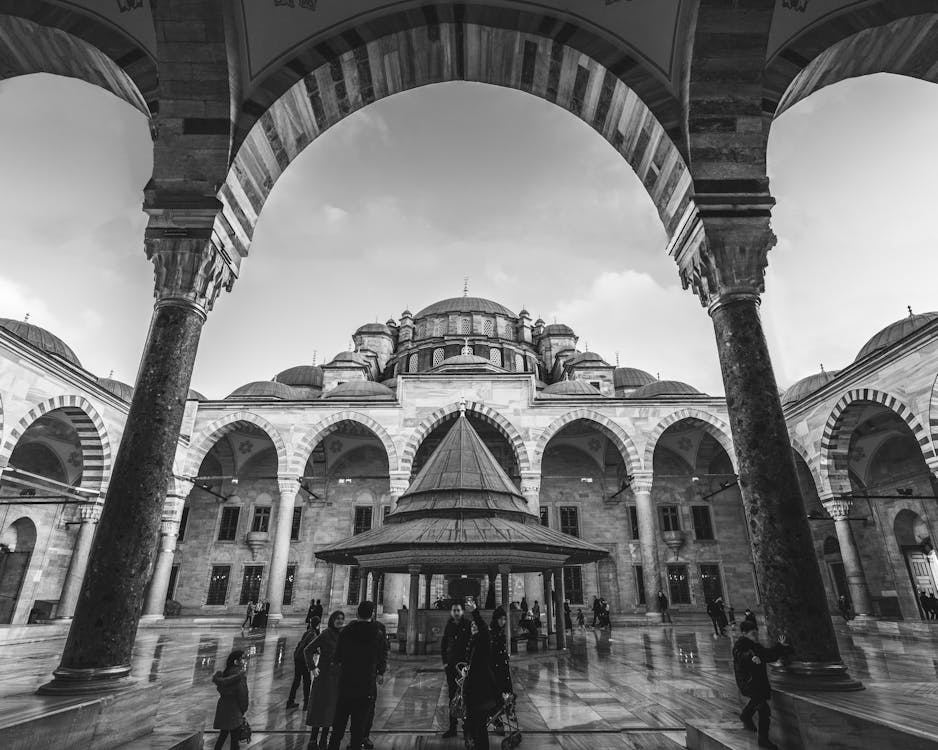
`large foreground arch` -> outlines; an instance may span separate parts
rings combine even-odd
[[[242,423],[249,423],[263,431],[271,441],[277,453],[278,475],[287,475],[289,470],[289,457],[287,447],[278,429],[265,419],[251,412],[238,411],[219,418],[201,430],[199,435],[193,438],[186,463],[186,476],[195,478],[204,459],[220,439],[237,428]]]
[[[715,439],[728,455],[735,471],[739,471],[734,447],[729,428],[722,420],[710,413],[694,408],[684,408],[671,413],[661,419],[653,429],[646,440],[642,466],[648,471],[652,470],[655,450],[661,437],[670,427],[684,420],[695,420],[701,423],[701,428]]]

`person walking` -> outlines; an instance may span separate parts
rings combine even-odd
[[[659,589],[656,596],[658,609],[661,614],[663,623],[673,623],[669,610],[669,602],[663,591]]]
[[[706,608],[706,612],[712,623],[716,637],[725,635],[725,631],[721,626],[717,601],[708,601]]]
[[[456,695],[458,687],[456,681],[458,674],[458,665],[467,663],[468,656],[468,650],[471,637],[471,629],[469,624],[463,617],[463,605],[459,602],[453,602],[450,608],[450,617],[444,629],[441,644],[441,653],[445,671],[450,704]],[[450,712],[449,719],[449,728],[441,735],[445,738],[456,737],[458,720]]]
[[[249,703],[249,695],[246,678],[246,668],[244,658],[244,651],[239,649],[232,652],[227,656],[225,670],[214,673],[212,680],[219,694],[213,723],[213,727],[219,730],[219,735],[214,746],[216,750],[221,750],[226,739],[230,737],[230,749],[235,750],[239,747],[240,731]]]
[[[313,618],[308,624],[308,628],[293,651],[294,675],[286,705],[287,710],[299,706],[295,701],[297,690],[302,681],[304,698],[303,710],[307,710],[311,686],[311,673],[305,658],[305,648],[318,636],[319,618]]]
[[[585,630],[585,617],[581,607],[577,609],[576,619],[577,625],[580,630]]]
[[[749,621],[745,621],[741,627],[741,634],[733,647],[734,674],[737,685],[742,695],[748,698],[748,702],[740,714],[740,718],[745,728],[758,733],[758,746],[770,750],[778,750],[778,746],[769,739],[770,721],[771,712],[768,701],[771,695],[771,688],[767,673],[767,663],[776,661],[793,650],[783,635],[779,635],[778,644],[770,649],[765,647],[758,641],[758,628]],[[758,714],[758,727],[753,722],[754,714]]]
[[[311,727],[311,733],[308,744],[308,750],[326,750],[330,731],[335,715],[335,710],[338,697],[338,687],[339,671],[334,666],[334,655],[340,633],[345,623],[345,614],[337,610],[330,615],[326,628],[304,648],[304,658],[313,675],[306,719],[306,725]]]
[[[533,619],[538,622],[538,627],[540,623],[540,613],[541,609],[538,601],[536,599],[531,609],[531,614]]]
[[[362,744],[363,750],[373,750],[374,745],[371,739],[370,734],[373,724],[376,706],[377,690],[371,698],[363,729],[363,740]],[[376,619],[376,612],[373,617],[373,621],[378,631],[384,651],[385,664],[387,662],[387,658],[390,648],[385,625]]]
[[[371,697],[376,694],[378,684],[382,684],[386,666],[386,650],[379,631],[372,619],[376,605],[370,601],[365,601],[358,605],[357,619],[344,628],[339,637],[334,656],[334,664],[339,667],[338,696],[328,750],[339,750],[347,725],[351,725],[349,750],[361,750],[364,737],[364,728]]]
[[[572,636],[574,628],[569,600],[565,600],[563,604],[564,612],[564,620],[565,630],[569,630]]]
[[[249,601],[247,604],[246,613],[244,621],[242,622],[241,629],[243,631],[245,627],[252,627],[253,620],[255,613],[255,605],[253,601]]]
[[[600,616],[601,606],[598,597],[594,595],[591,607],[592,609],[593,617],[591,627],[596,628]]]
[[[509,696],[513,696],[513,689],[510,670],[510,655],[506,638],[506,629],[508,616],[503,607],[497,607],[493,613],[490,631],[491,635],[491,666],[498,694],[502,696],[503,700],[510,700]],[[495,723],[495,732],[500,736],[505,734],[504,724],[499,718]]]
[[[489,750],[489,743],[487,726],[489,717],[502,702],[492,667],[492,644],[489,629],[477,609],[472,612],[470,627],[471,638],[469,644],[468,669],[463,686],[463,694],[466,712],[466,734],[473,744],[474,750]]]

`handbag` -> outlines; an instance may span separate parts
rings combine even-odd
[[[252,729],[249,723],[245,717],[242,717],[242,721],[238,729],[238,736],[240,741],[246,742],[250,742],[252,734]]]

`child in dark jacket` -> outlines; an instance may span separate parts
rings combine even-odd
[[[779,636],[779,643],[771,648],[764,647],[758,640],[758,627],[753,621],[745,620],[741,626],[741,636],[733,646],[734,671],[737,684],[741,693],[749,699],[740,716],[744,726],[749,730],[758,732],[758,747],[778,750],[778,746],[769,739],[770,711],[768,701],[771,695],[771,688],[767,673],[767,663],[776,661],[793,650],[783,635]],[[757,712],[759,717],[758,728],[753,722],[753,716]]]

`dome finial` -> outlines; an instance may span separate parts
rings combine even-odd
[[[23,322],[26,323],[28,323],[30,317],[30,313],[27,312],[25,315]]]
[[[619,367],[620,365],[620,353],[618,352],[616,352],[616,366]]]
[[[459,408],[460,416],[464,418],[467,404],[465,397],[461,395],[459,403]]]
[[[112,379],[114,374],[114,370],[112,369],[111,369],[108,376],[109,379]]]
[[[469,278],[467,275],[465,278],[464,276],[464,281],[463,296],[464,298],[468,296],[469,286]]]
[[[318,351],[314,349],[312,357],[312,365],[317,365]]]

